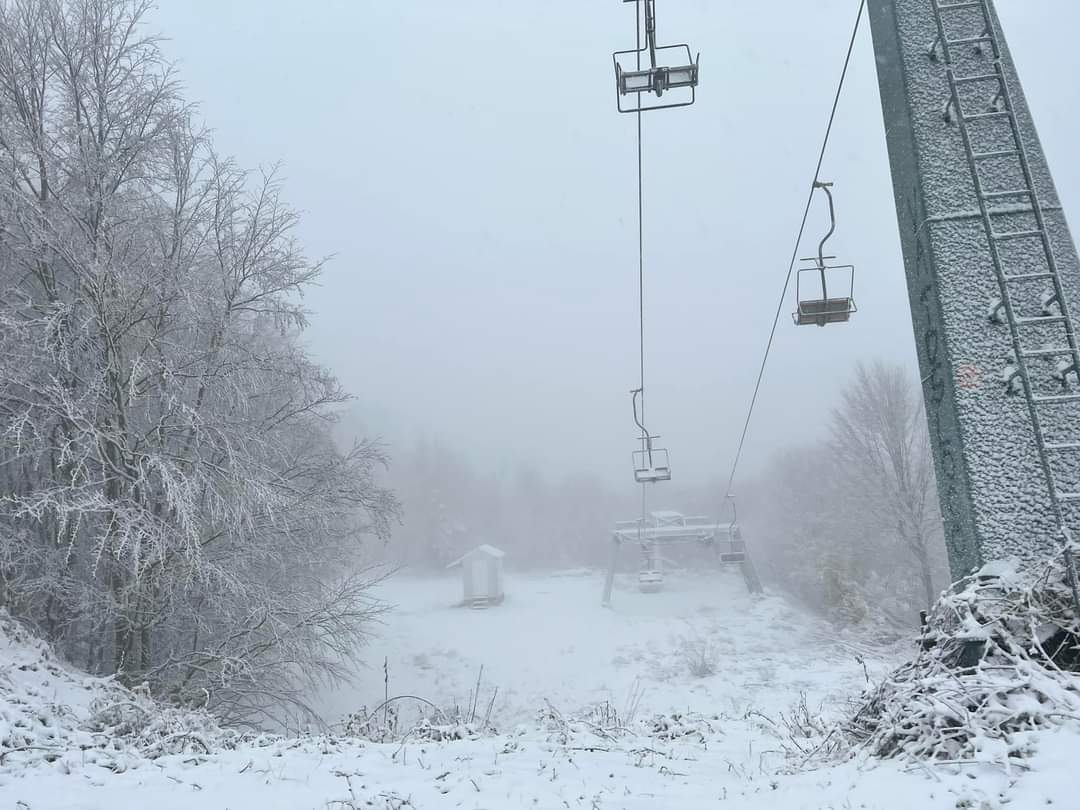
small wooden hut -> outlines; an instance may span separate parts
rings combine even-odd
[[[481,544],[450,564],[447,569],[460,567],[462,573],[463,595],[462,605],[478,609],[501,603],[504,599],[503,576],[503,561],[505,554],[502,550],[487,544]]]

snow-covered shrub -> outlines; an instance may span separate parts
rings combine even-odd
[[[186,710],[154,701],[146,687],[131,690],[109,678],[93,677],[70,669],[57,659],[48,644],[38,638],[0,609],[0,771],[5,767],[23,768],[30,764],[75,758],[79,762],[93,762],[114,770],[123,770],[142,760],[183,753],[204,754],[241,745],[265,745],[276,739],[265,735],[256,737],[221,728],[213,717],[204,711]]]
[[[879,687],[867,693],[861,707],[846,726],[847,734],[876,756],[956,761],[989,761],[1005,766],[1032,753],[1032,732],[1067,724],[1080,726],[1080,625],[1062,563],[1053,563],[1041,575],[1019,573],[1012,564],[994,564],[959,583],[935,605],[924,630],[921,652],[915,660],[893,672]]]
[[[698,633],[680,638],[677,650],[678,656],[689,674],[696,678],[708,677],[716,673],[721,655],[721,648],[717,642],[705,635]]]
[[[545,708],[537,714],[538,729],[547,732],[547,741],[564,746],[580,742],[586,746],[594,744],[598,738],[610,744],[617,740],[647,740],[667,742],[677,741],[701,743],[719,736],[719,715],[706,716],[696,713],[657,714],[638,720],[622,717],[610,703],[601,703],[572,714],[564,714],[547,701]]]
[[[644,723],[646,735],[653,739],[665,741],[688,740],[696,742],[704,742],[716,736],[719,730],[718,725],[719,720],[717,716],[709,717],[694,713],[674,713],[666,715],[655,715]]]
[[[613,740],[631,733],[630,722],[623,717],[616,708],[608,702],[593,705],[571,714],[564,714],[548,701],[545,701],[545,708],[537,713],[536,722],[538,729],[547,734],[547,741],[566,746],[576,739],[587,738],[609,740]]]
[[[215,719],[205,711],[183,709],[154,701],[146,684],[130,690],[112,683],[90,705],[91,714],[80,723],[83,729],[129,745],[143,755],[152,758],[164,755],[187,753],[209,754],[216,750],[235,748],[240,741],[250,742],[253,738],[235,731],[221,728]]]
[[[426,700],[415,696],[397,696],[386,701],[370,712],[364,707],[346,717],[342,725],[343,736],[377,743],[398,742],[404,740],[438,742],[460,740],[473,740],[496,733],[484,717],[478,719],[475,714],[468,716],[459,709],[445,710]]]
[[[827,736],[830,730],[830,725],[823,716],[820,705],[816,710],[811,708],[807,701],[806,693],[802,692],[798,701],[792,705],[788,712],[780,712],[780,721],[787,731],[789,739],[802,740],[813,740]]]

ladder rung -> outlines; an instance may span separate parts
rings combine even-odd
[[[974,37],[968,37],[947,41],[949,46],[960,46],[985,42],[993,42],[993,37],[992,36],[985,34]]]
[[[975,160],[986,160],[990,159],[1015,156],[1019,155],[1019,150],[999,150],[980,153],[973,153],[972,158]]]
[[[1015,190],[1009,190],[988,192],[984,192],[982,195],[984,199],[998,199],[1025,195],[1030,197],[1034,193],[1029,189],[1017,189]]]
[[[990,73],[988,74],[982,74],[960,77],[954,77],[954,82],[957,84],[964,84],[982,81],[987,81],[992,79],[996,80],[1000,78],[997,73]]]
[[[1061,492],[1057,494],[1058,501],[1069,502],[1080,501],[1080,492],[1075,493],[1069,492]]]
[[[1072,354],[1073,350],[1068,347],[1060,348],[1044,349],[1025,351],[1020,353],[1025,359],[1045,357],[1052,357]]]
[[[936,3],[935,6],[937,11],[942,11],[959,10],[978,7],[982,4],[976,0],[967,0],[963,2],[944,3]]]
[[[1073,402],[1080,402],[1080,394],[1075,394],[1052,395],[1037,395],[1033,397],[1033,401],[1037,404],[1065,404]]]
[[[1044,280],[1055,278],[1055,274],[1050,272],[1037,272],[1035,273],[1017,274],[1004,276],[1005,281],[1009,282],[1016,281],[1021,281]]]
[[[996,232],[992,234],[992,238],[998,241],[1006,241],[1027,238],[1041,237],[1044,232],[1040,229],[1035,229],[1031,230],[999,233]]]
[[[1046,316],[1024,317],[1019,317],[1015,319],[1018,326],[1030,326],[1066,322],[1065,315],[1044,315]]]
[[[1048,443],[1044,446],[1047,450],[1055,452],[1080,452],[1080,442],[1069,442],[1067,443]]]
[[[1006,118],[1011,116],[1010,111],[994,111],[992,112],[980,113],[968,115],[964,115],[964,121],[976,121],[989,119]]]

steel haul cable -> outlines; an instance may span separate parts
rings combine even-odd
[[[644,265],[643,208],[643,144],[641,98],[638,93],[636,119],[637,137],[638,235],[638,282],[639,304],[639,385],[641,392],[641,423],[645,423],[645,362]],[[636,69],[641,70],[641,2],[635,2]],[[641,483],[641,518],[639,526],[639,536],[645,521],[647,510],[647,484]],[[646,448],[646,437],[643,430],[642,449]]]
[[[827,149],[841,96],[849,68],[865,8],[866,0],[861,0],[848,46],[840,78],[834,98],[819,156],[786,276],[764,354],[761,363],[748,410],[729,477],[725,494],[730,495],[752,419],[753,413],[759,394],[765,370],[786,298],[814,195],[815,184],[819,182],[821,169]]]

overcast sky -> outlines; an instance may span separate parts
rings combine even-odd
[[[611,52],[634,45],[633,6],[613,0],[465,0],[449,3],[432,0],[163,0],[152,18],[222,149],[250,168],[282,161],[289,201],[306,213],[301,236],[312,255],[334,254],[320,289],[307,300],[314,314],[309,345],[357,397],[371,430],[399,443],[425,433],[467,450],[479,465],[506,468],[532,458],[553,475],[583,468],[630,488],[629,454],[636,440],[628,392],[637,382],[636,181],[634,119],[616,114]],[[701,51],[701,86],[696,107],[650,114],[645,120],[647,383],[650,428],[670,447],[675,475],[689,485],[727,474],[787,265],[858,0],[659,0],[658,39]],[[849,326],[795,329],[789,294],[747,449],[748,473],[781,443],[816,436],[854,362],[878,357],[916,368],[868,22],[864,21],[823,176],[834,181],[840,226],[829,248],[858,267],[855,295],[860,312]],[[997,0],[1066,209],[1076,224],[1080,208],[1079,4],[1073,0]],[[821,200],[800,255],[810,255],[826,223]]]

